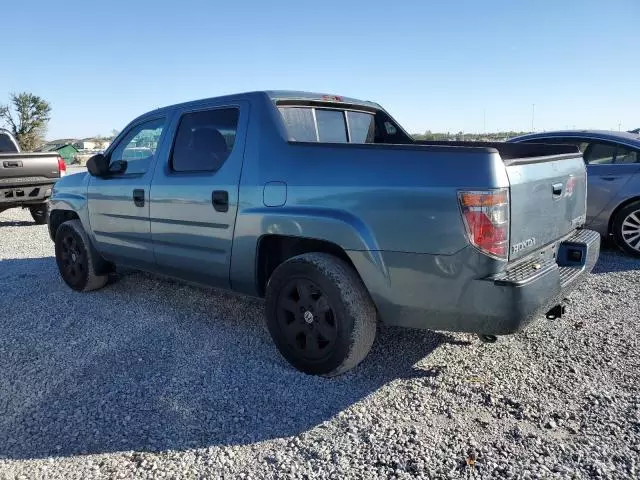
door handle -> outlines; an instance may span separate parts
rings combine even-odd
[[[218,191],[213,191],[212,196],[212,203],[215,210],[219,212],[227,212],[229,208],[229,200],[227,191],[217,190]]]
[[[133,196],[134,204],[139,207],[143,207],[145,203],[145,193],[143,189],[134,189],[133,192]]]
[[[6,168],[18,168],[23,166],[22,161],[5,161],[4,163],[3,161],[3,166]]]
[[[620,177],[614,176],[601,176],[600,178],[605,181],[613,181],[619,178]]]
[[[557,183],[552,185],[552,192],[554,196],[559,196],[562,194],[563,184],[561,183]]]

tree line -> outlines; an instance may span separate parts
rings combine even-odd
[[[443,133],[433,132],[429,130],[422,134],[418,133],[412,134],[413,138],[417,140],[428,141],[503,141],[510,138],[525,134],[531,132],[517,131],[509,131],[485,133],[466,133],[462,131],[453,133],[449,132]]]

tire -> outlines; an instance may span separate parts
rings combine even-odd
[[[61,275],[66,284],[74,290],[86,292],[102,288],[107,283],[108,275],[97,275],[95,267],[101,260],[89,240],[80,220],[74,219],[65,222],[57,228],[55,239],[55,251],[56,261]]]
[[[626,253],[633,256],[640,257],[640,202],[633,202],[617,212],[614,218],[612,226],[612,232],[617,246]]]
[[[48,217],[48,206],[45,202],[45,204],[41,204],[30,206],[29,209],[32,217],[35,223],[39,225],[46,224]]]
[[[368,292],[355,270],[344,261],[332,255],[321,253],[310,253],[293,257],[277,267],[269,279],[266,290],[266,318],[269,331],[276,346],[285,359],[296,368],[305,373],[330,377],[342,374],[358,365],[368,354],[376,338],[377,312]]]

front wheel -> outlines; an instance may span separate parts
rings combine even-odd
[[[325,253],[310,253],[291,258],[276,268],[268,282],[266,296],[266,311],[267,325],[273,340],[281,354],[296,368],[308,374],[335,376],[350,370],[363,360],[370,350],[376,335],[376,310],[366,288],[354,269],[341,259]]]
[[[47,204],[37,204],[39,205],[34,205],[29,208],[32,217],[35,223],[39,225],[46,224],[47,222],[47,217],[48,211]]]
[[[627,253],[640,258],[640,202],[633,202],[620,210],[616,215],[613,222],[613,235],[617,246]]]
[[[93,248],[80,220],[74,219],[63,223],[57,229],[55,237],[55,249],[56,261],[61,275],[66,284],[74,290],[79,291],[89,291],[101,288],[107,283],[108,275],[98,275],[94,268],[97,253]]]

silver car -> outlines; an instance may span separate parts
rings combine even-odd
[[[577,146],[583,154],[588,173],[587,227],[597,231],[604,237],[612,236],[619,247],[629,254],[640,257],[640,135],[628,132],[584,130],[580,131],[553,131],[523,135],[507,141],[514,143],[572,144]]]

